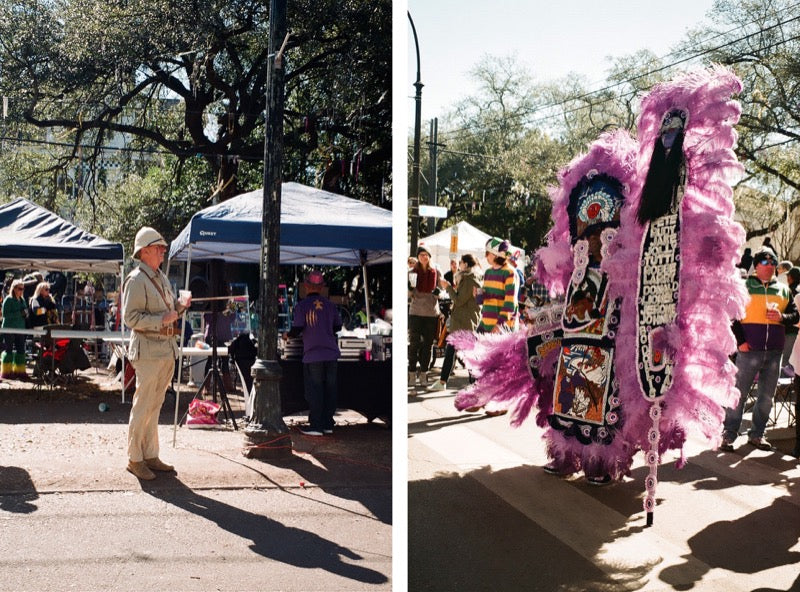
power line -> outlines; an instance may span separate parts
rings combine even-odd
[[[526,111],[509,115],[500,123],[506,123],[513,120],[530,116],[547,109],[561,107],[568,103],[585,99],[589,99],[595,95],[609,91],[649,75],[658,73],[748,39],[755,36],[800,19],[799,15],[747,34],[719,45],[702,50],[660,67],[594,90],[560,101],[538,106]],[[523,125],[529,125],[576,111],[628,96],[632,96],[638,91],[633,91],[614,97],[607,97],[598,103],[593,103],[574,109],[531,121],[522,121]],[[715,34],[704,41],[704,43],[737,30],[758,22],[754,20],[724,32]],[[450,135],[465,131],[471,131],[477,129],[472,125],[443,131],[441,135]],[[799,38],[793,37],[772,44],[762,49],[768,50]],[[800,2],[783,9],[779,12],[774,12],[769,16],[774,16],[800,6]],[[662,60],[673,55],[680,55],[676,52],[671,52],[658,59]],[[491,125],[489,128],[483,128],[479,131],[498,129]]]
[[[595,103],[590,103],[587,105],[580,106],[553,114],[543,116],[539,118],[528,121],[527,124],[534,124],[543,122],[556,117],[562,117],[563,115],[583,110],[587,108],[596,106],[626,97],[632,97],[639,91],[633,90],[614,97],[607,97]],[[800,39],[800,34],[770,45],[763,48],[764,50],[768,50],[783,44]],[[560,104],[565,105],[566,101]],[[569,99],[571,101],[576,99]],[[665,67],[661,69],[667,69]]]

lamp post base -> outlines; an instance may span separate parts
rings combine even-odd
[[[267,458],[271,459],[286,458],[292,456],[292,442],[289,430],[283,420],[281,413],[280,390],[281,369],[277,361],[273,361],[257,359],[252,368],[252,374],[254,378],[254,392],[253,417],[245,429],[245,446],[242,452],[246,458]]]

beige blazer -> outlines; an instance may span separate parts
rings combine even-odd
[[[124,324],[132,329],[128,350],[128,357],[131,361],[163,358],[170,355],[175,360],[179,352],[177,340],[179,336],[156,335],[146,332],[158,332],[162,326],[161,317],[169,310],[183,311],[183,307],[178,305],[168,280],[163,272],[153,269],[141,262],[138,268],[132,271],[124,282],[122,303]],[[163,298],[153,282],[162,288]]]

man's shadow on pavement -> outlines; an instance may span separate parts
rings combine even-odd
[[[38,493],[28,471],[20,467],[10,466],[0,466],[0,492],[8,492],[0,496],[0,510],[15,513],[31,513],[37,510],[37,506],[29,502],[38,499]]]
[[[735,573],[755,574],[772,568],[800,563],[800,552],[791,551],[800,538],[800,513],[795,502],[791,501],[797,494],[797,489],[791,489],[790,495],[775,499],[770,506],[755,511],[734,520],[725,520],[712,523],[689,539],[690,554],[686,556],[687,564],[694,558],[711,569],[718,568]],[[693,588],[695,584],[679,585],[685,565],[675,565],[664,569],[658,577],[678,590],[687,590]],[[800,577],[787,590],[797,590]],[[777,590],[772,588],[762,588],[762,592]]]
[[[373,584],[385,583],[389,580],[386,575],[368,568],[344,562],[342,556],[354,560],[363,558],[347,548],[323,538],[312,532],[284,525],[266,516],[253,513],[201,495],[192,490],[172,474],[162,477],[162,486],[152,487],[143,483],[143,491],[160,500],[207,519],[228,532],[253,541],[250,548],[261,556],[302,568],[320,568],[340,576],[356,581]]]
[[[303,436],[293,428],[290,432],[293,443],[293,453],[283,459],[272,459],[270,465],[290,469],[298,474],[305,483],[319,487],[323,491],[335,496],[359,502],[369,513],[358,513],[362,517],[377,520],[385,524],[392,524],[391,467],[391,452],[387,464],[383,464],[383,454],[377,453],[378,458],[364,457],[359,454],[348,454],[348,441],[337,445],[336,441],[329,437],[320,438]],[[227,459],[257,473],[267,481],[283,490],[289,491],[270,478],[268,474],[248,464],[229,458]],[[358,481],[371,483],[366,489],[356,486],[349,475],[358,470]],[[360,428],[361,437],[375,429],[382,429],[375,426],[350,426]],[[388,494],[383,496],[374,494],[380,490],[381,484],[385,484]],[[350,435],[349,443],[353,442],[359,437]],[[310,458],[314,458],[318,463],[313,462]],[[340,433],[349,428],[342,428]]]

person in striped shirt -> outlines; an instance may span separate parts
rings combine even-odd
[[[476,298],[482,306],[481,319],[478,329],[479,333],[494,333],[514,330],[518,313],[518,283],[516,273],[508,262],[509,248],[509,242],[503,239],[492,237],[486,242],[486,257],[489,267],[484,275],[483,286],[481,290],[476,292]]]

